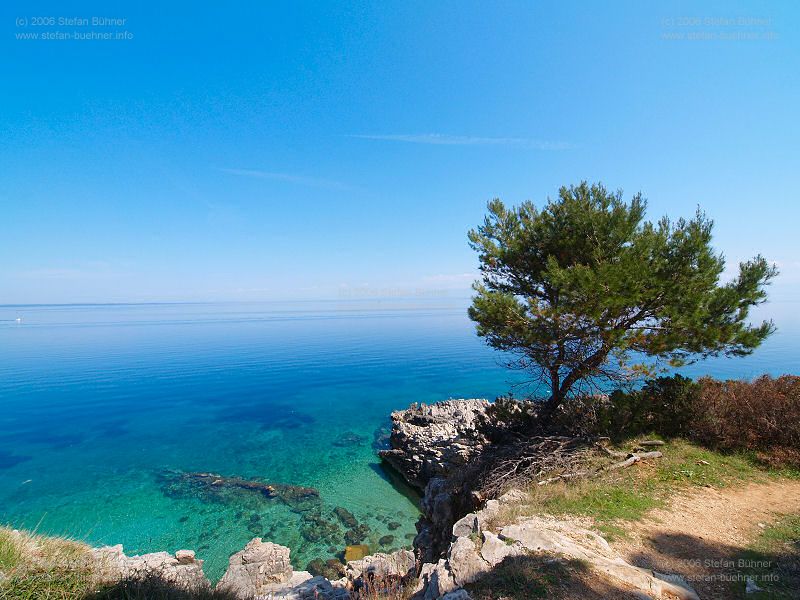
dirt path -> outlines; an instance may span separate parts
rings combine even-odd
[[[787,514],[800,514],[800,481],[777,481],[726,489],[704,488],[689,495],[676,497],[667,508],[654,511],[640,522],[626,525],[629,537],[612,544],[620,553],[634,564],[665,573],[678,573],[687,578],[703,600],[731,598],[731,577],[736,577],[738,570],[735,558],[757,537],[762,527]]]

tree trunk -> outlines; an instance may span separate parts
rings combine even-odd
[[[543,403],[543,407],[539,414],[540,418],[545,425],[549,424],[556,411],[563,399],[561,393],[557,376],[552,381],[551,397]]]

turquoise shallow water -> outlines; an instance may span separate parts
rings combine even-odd
[[[388,424],[388,414],[415,401],[431,402],[452,397],[492,397],[507,392],[515,376],[499,366],[499,357],[483,346],[465,316],[466,300],[422,299],[416,301],[303,303],[0,307],[0,522],[103,544],[122,543],[128,553],[195,548],[213,579],[222,575],[229,556],[256,535],[291,547],[296,569],[315,558],[327,558],[344,548],[346,526],[332,512],[342,506],[368,527],[364,541],[376,550],[409,546],[417,514],[416,497],[381,469],[375,453]],[[794,329],[790,325],[749,359],[712,361],[689,369],[690,375],[708,372],[724,377],[793,371],[797,356]],[[319,498],[283,500],[240,488],[216,488],[185,476],[200,472],[287,485],[314,487]]]

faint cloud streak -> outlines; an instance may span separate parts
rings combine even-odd
[[[63,280],[67,281],[114,278],[123,275],[104,261],[91,261],[78,266],[56,267],[46,267],[34,268],[14,273],[15,276],[23,279],[46,280]]]
[[[285,173],[264,171],[255,169],[227,168],[219,168],[218,171],[231,175],[278,181],[311,187],[326,188],[346,191],[353,189],[349,186],[339,181],[309,177]]]
[[[470,146],[511,146],[530,149],[543,150],[565,150],[574,148],[574,145],[567,143],[516,137],[491,137],[469,136],[429,133],[424,134],[354,134],[347,137],[370,140],[387,141],[433,145]]]

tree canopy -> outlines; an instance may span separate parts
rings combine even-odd
[[[470,246],[479,253],[481,280],[473,285],[476,293],[468,313],[479,333],[491,347],[512,353],[511,366],[527,370],[535,381],[546,384],[549,391],[548,409],[555,409],[569,394],[591,390],[608,381],[630,380],[667,365],[679,366],[702,357],[749,354],[775,330],[772,321],[751,325],[748,320],[750,309],[766,300],[765,287],[778,271],[760,255],[739,265],[738,275],[729,282],[720,283],[726,260],[711,247],[713,222],[700,211],[690,220],[661,218],[656,224],[645,220],[646,202],[639,193],[626,203],[621,192],[610,192],[601,184],[582,184],[560,188],[557,200],[549,200],[541,210],[529,201],[508,209],[498,198],[490,202],[484,224],[469,233]]]

